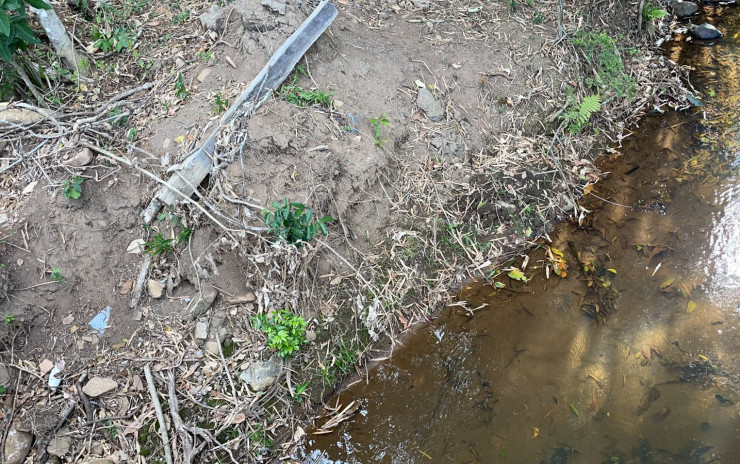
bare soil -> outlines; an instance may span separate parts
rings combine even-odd
[[[399,334],[414,324],[432,319],[467,279],[489,277],[558,221],[580,212],[575,203],[585,184],[600,177],[590,161],[646,110],[670,101],[681,103],[679,69],[646,46],[649,39],[636,33],[636,4],[567,5],[563,21],[569,35],[558,41],[556,3],[452,2],[337,2],[339,16],[300,63],[305,71],[290,77],[298,87],[332,93],[332,105],[301,107],[288,103],[279,90],[243,125],[226,131],[217,166],[201,187],[201,202],[233,228],[263,226],[259,210],[286,197],[336,219],[327,238],[299,247],[273,243],[265,234],[243,233],[234,241],[196,209],[182,205],[146,228],[140,216],[158,185],[137,172],[97,152],[92,164],[79,169],[64,164],[88,142],[126,158],[164,179],[217,123],[221,112],[215,97],[233,102],[281,44],[313,10],[312,3],[288,1],[283,15],[253,0],[239,0],[221,7],[222,22],[213,39],[197,20],[212,4],[190,2],[156,5],[142,3],[126,24],[141,32],[135,48],[104,58],[100,51],[87,55],[98,65],[80,88],[65,84],[54,92],[67,105],[58,113],[65,136],[39,138],[56,130],[46,122],[23,132],[8,127],[0,162],[0,311],[4,361],[11,374],[3,426],[32,431],[36,440],[28,459],[38,459],[68,398],[80,397],[74,382],[83,374],[114,378],[120,388],[92,401],[93,419],[116,416],[103,426],[86,423],[82,405],[70,413],[59,434],[74,438],[65,462],[82,462],[97,455],[118,462],[163,462],[163,450],[142,367],[152,365],[160,395],[168,403],[167,383],[176,383],[183,420],[208,432],[170,429],[176,462],[183,462],[183,435],[206,443],[196,462],[252,462],[284,455],[302,434],[301,424],[351,370],[360,370],[367,360],[388,357]],[[588,130],[574,136],[563,132],[559,117],[567,107],[567,88],[584,93],[583,79],[591,72],[569,40],[579,27],[624,34],[623,43],[640,51],[624,64],[639,86],[633,102],[606,102]],[[276,383],[265,392],[252,393],[237,376],[252,362],[270,358],[264,335],[252,327],[251,316],[288,307],[308,320],[310,344],[285,365]],[[143,256],[125,251],[134,239],[176,238],[184,226],[195,230],[190,238],[154,258],[148,277],[165,285],[163,298],[146,295],[131,309],[132,290]],[[193,298],[215,290],[218,296],[200,321],[210,324],[207,340],[194,338],[195,319],[186,310]],[[109,10],[55,5],[70,25],[79,21],[79,37],[89,46],[91,17]],[[444,106],[444,119],[432,123],[416,104],[421,84]],[[123,99],[127,119],[120,120],[105,103],[122,91],[150,82],[154,85]],[[76,174],[84,178],[82,198],[65,199],[60,182]],[[49,389],[44,361],[64,362],[62,388]],[[111,316],[103,333],[88,323],[107,306]],[[376,138],[371,120],[383,115],[390,121]],[[175,94],[178,73],[182,75],[188,98]],[[240,151],[228,142],[245,134],[249,143]],[[64,281],[52,280],[53,269],[60,269]],[[90,123],[74,124],[91,115],[98,117]],[[118,12],[131,5],[114,3]]]

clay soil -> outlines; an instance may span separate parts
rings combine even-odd
[[[97,64],[79,85],[63,81],[48,92],[61,126],[45,122],[25,129],[5,128],[0,166],[0,330],[1,356],[8,373],[1,431],[27,430],[35,439],[27,461],[39,459],[52,436],[71,438],[62,462],[89,462],[95,456],[117,462],[166,462],[159,427],[143,369],[149,365],[166,414],[175,462],[192,462],[182,452],[189,436],[199,451],[193,462],[257,462],[288,455],[316,410],[350,372],[361,372],[367,362],[389,356],[399,335],[415,324],[435,317],[469,278],[494,278],[508,260],[546,233],[554,223],[580,213],[575,203],[586,184],[600,178],[591,161],[646,111],[676,100],[680,71],[650,49],[656,37],[636,33],[637,4],[566,5],[563,18],[565,37],[558,39],[557,2],[337,1],[338,17],[302,60],[288,82],[305,90],[331,93],[331,105],[295,106],[279,88],[250,118],[227,130],[216,168],[201,185],[199,203],[229,227],[228,233],[190,204],[167,209],[149,226],[140,217],[159,185],[136,170],[95,150],[90,164],[75,168],[68,162],[89,144],[124,157],[142,169],[165,179],[216,125],[224,108],[250,83],[272,54],[316,7],[309,1],[268,2],[283,13],[255,0],[239,0],[223,5],[200,3],[111,3],[112,7],[54,5],[85,47],[95,42],[91,26],[102,17],[138,33],[134,46],[112,54],[90,48],[84,55]],[[626,70],[638,84],[631,102],[607,101],[586,130],[572,136],[561,124],[570,92],[583,96],[591,68],[570,41],[578,29],[607,31],[638,53],[623,56]],[[253,392],[238,376],[247,366],[272,356],[264,334],[254,329],[252,316],[286,308],[308,320],[308,345],[284,363],[276,380],[265,391]],[[258,229],[264,227],[259,210],[285,198],[303,203],[318,215],[334,217],[328,236],[301,247],[277,243]],[[174,250],[154,256],[146,279],[163,285],[162,296],[144,286],[144,296],[130,307],[143,254],[126,252],[132,240],[152,240],[158,234],[174,240]],[[85,403],[75,384],[81,376],[112,378],[119,388]],[[432,121],[416,102],[423,86],[445,110],[440,121]],[[171,420],[169,383],[175,384],[184,430]],[[62,180],[83,177],[81,198],[65,198]],[[209,34],[198,19],[213,6],[222,18]],[[48,388],[50,365],[63,365],[61,387]],[[199,296],[213,301],[206,311],[193,315],[188,306]],[[122,91],[152,83],[122,100],[118,109],[106,104]],[[107,307],[111,315],[102,331],[88,323]],[[71,400],[75,406],[63,421],[58,416]],[[207,335],[196,338],[197,323],[207,324]],[[194,232],[182,241],[176,240],[186,228]],[[177,94],[179,75],[187,94]],[[237,151],[229,140],[247,141]],[[382,115],[389,123],[375,128]]]

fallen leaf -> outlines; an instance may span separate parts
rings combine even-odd
[[[243,413],[237,413],[234,417],[231,422],[233,424],[238,424],[243,423],[246,419],[246,415]]]
[[[538,427],[533,427],[533,437],[538,437],[540,432]]]
[[[514,270],[509,271],[507,275],[512,279],[519,281],[525,282],[527,281],[527,277],[525,276],[523,272],[517,269],[512,269]]]
[[[660,289],[665,289],[669,287],[674,283],[675,279],[675,277],[671,278],[670,278],[664,281],[660,284]]]
[[[696,308],[696,304],[694,301],[690,300],[688,303],[687,308],[687,313],[692,313]]]
[[[593,190],[594,186],[594,184],[590,182],[583,187],[583,195],[587,195]]]
[[[34,181],[30,183],[23,189],[22,194],[25,195],[32,193],[38,183],[38,181]]]
[[[126,250],[127,253],[137,254],[141,254],[144,250],[145,239],[140,238],[132,241],[131,241]]]

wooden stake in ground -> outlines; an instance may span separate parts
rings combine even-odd
[[[199,148],[187,157],[182,166],[166,183],[180,191],[179,195],[166,186],[160,189],[142,215],[146,224],[150,223],[163,205],[176,205],[183,193],[189,197],[193,195],[197,187],[211,170],[213,166],[212,159],[220,130],[235,117],[254,110],[257,103],[263,95],[279,87],[310,47],[323,33],[339,13],[329,0],[322,0],[315,10],[304,22],[283,44],[273,55],[267,64],[223,116],[218,126],[208,137]],[[249,102],[256,102],[252,108],[242,108]]]

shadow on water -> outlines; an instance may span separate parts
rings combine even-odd
[[[607,203],[590,195],[585,207],[595,212],[583,225],[563,224],[547,252],[547,244],[532,252],[526,272],[530,283],[506,282],[507,287],[473,286],[464,296],[473,306],[486,305],[472,316],[451,309],[449,315],[411,337],[390,362],[381,364],[369,374],[369,382],[360,382],[341,394],[338,402],[345,405],[357,399],[362,405],[357,414],[325,435],[310,435],[308,450],[295,457],[302,462],[338,463],[497,462],[530,463],[740,463],[740,151],[739,99],[740,11],[727,10],[721,20],[728,36],[715,45],[667,46],[667,56],[698,67],[692,78],[708,104],[687,114],[668,113],[649,117],[618,155],[605,159],[601,169],[613,173],[593,191]],[[568,264],[567,277],[545,276],[544,266],[557,264],[559,250]]]

